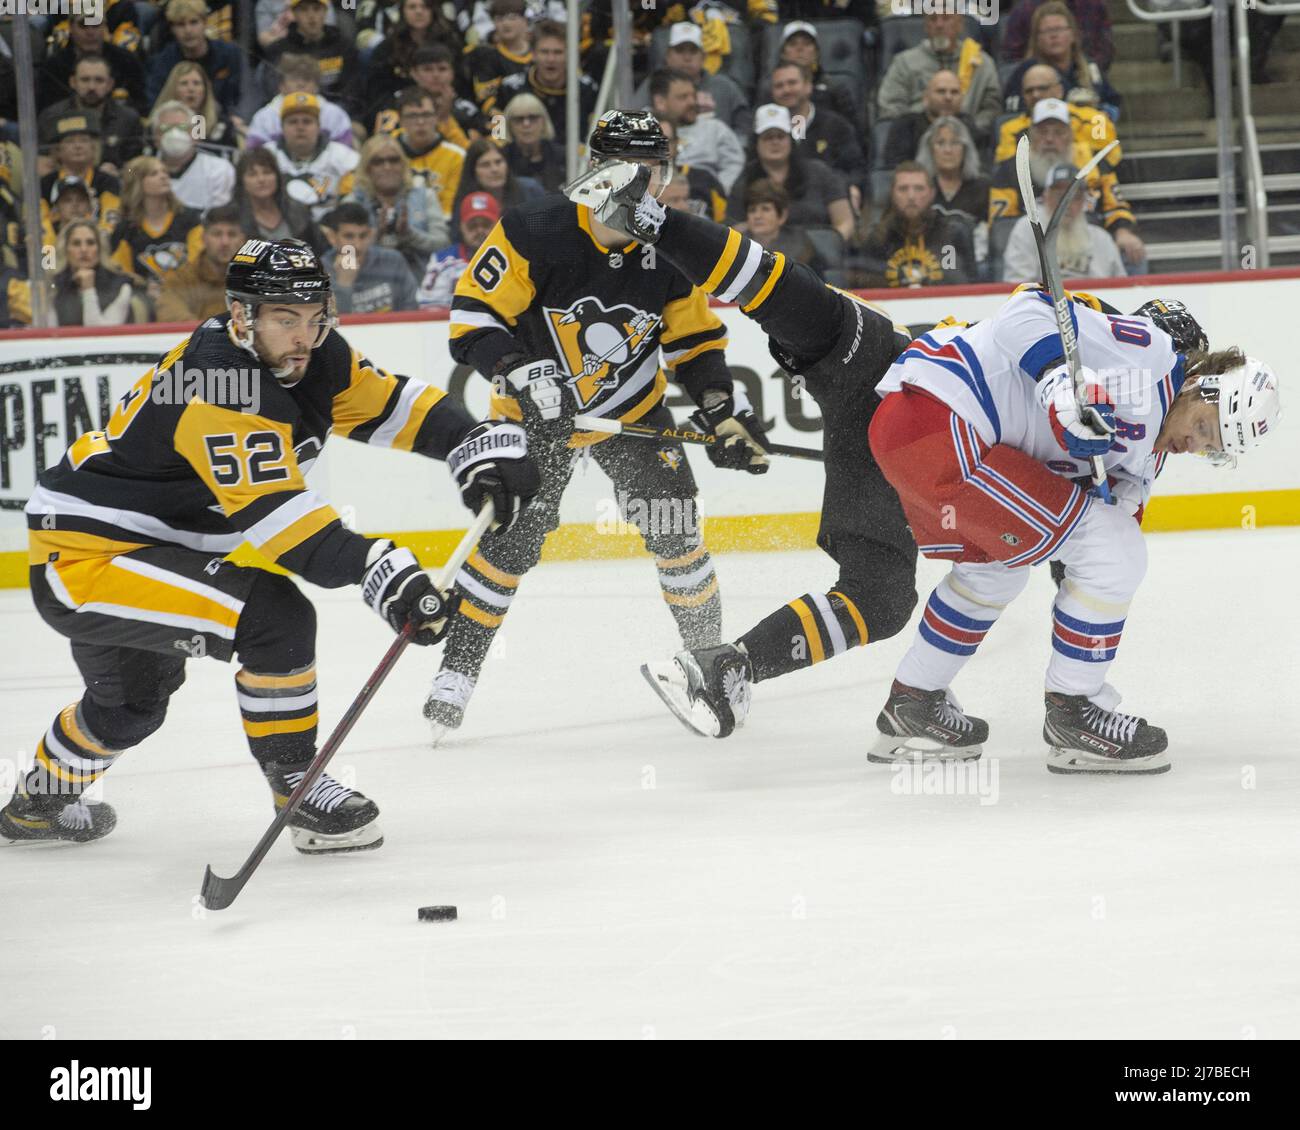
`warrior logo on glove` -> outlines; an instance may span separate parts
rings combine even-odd
[[[661,318],[626,304],[606,308],[599,299],[589,296],[577,300],[564,310],[545,307],[546,321],[557,351],[564,359],[567,371],[575,378],[571,385],[580,407],[587,408],[603,389],[633,375],[641,365],[658,365],[658,334]]]

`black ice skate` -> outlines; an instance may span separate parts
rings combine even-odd
[[[749,710],[751,698],[752,665],[746,652],[733,643],[716,647],[680,652],[673,660],[642,665],[641,671],[656,693],[689,730],[700,735],[725,738],[743,724]]]
[[[446,735],[461,725],[466,707],[475,687],[475,679],[460,672],[444,669],[435,676],[430,693],[424,705],[423,714],[430,724],[432,744],[436,747]]]
[[[1043,736],[1048,745],[1047,768],[1053,773],[1115,773],[1152,774],[1168,771],[1171,767],[1167,752],[1167,736],[1164,730],[1150,725],[1142,718],[1103,708],[1082,695],[1073,696],[1048,691],[1045,696],[1046,708]]]
[[[290,833],[295,848],[305,854],[375,850],[383,844],[383,835],[377,823],[379,810],[374,802],[323,773],[310,789],[289,823]],[[262,768],[272,789],[276,810],[280,809],[303,778],[305,768],[268,764]]]
[[[35,797],[20,792],[14,794],[7,806],[0,812],[0,838],[14,842],[58,841],[87,842],[104,837],[115,828],[116,820],[114,809],[106,804],[88,804],[80,797]]]
[[[948,690],[925,691],[907,686],[895,679],[888,700],[876,721],[880,736],[867,755],[869,762],[885,764],[937,760],[976,760],[982,755],[982,743],[988,738],[988,723],[982,719],[966,715]]]
[[[563,190],[572,202],[590,207],[597,220],[631,239],[644,244],[652,244],[657,241],[660,229],[666,217],[665,207],[647,193],[653,174],[648,166],[631,162],[613,160],[605,162],[574,179]]]

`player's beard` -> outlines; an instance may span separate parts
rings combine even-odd
[[[1090,243],[1087,220],[1082,213],[1075,216],[1063,218],[1059,226],[1056,238],[1057,259],[1064,273],[1086,274],[1090,263]]]

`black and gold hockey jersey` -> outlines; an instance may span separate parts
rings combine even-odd
[[[112,264],[142,283],[151,279],[164,280],[169,274],[197,258],[202,250],[203,227],[198,212],[187,208],[181,208],[174,212],[167,212],[161,223],[155,227],[146,218],[134,223],[123,221],[117,226],[110,239]]]
[[[592,233],[590,210],[558,196],[549,196],[508,211],[487,238],[456,285],[450,328],[452,356],[490,378],[501,360],[513,354],[555,359],[566,375],[581,413],[634,422],[661,402],[666,386],[665,366],[696,401],[707,387],[731,388],[731,378],[725,362],[726,331],[704,294],[651,246],[629,243],[619,248],[604,248]],[[508,398],[494,397],[494,412],[518,418],[518,407]],[[581,436],[573,444],[592,442],[601,437]]]
[[[333,331],[312,355],[305,377],[290,387],[283,386],[230,338],[227,314],[207,320],[150,368],[116,404],[105,429],[80,436],[57,465],[42,474],[27,506],[30,566],[54,565],[45,573],[56,593],[75,607],[78,575],[101,566],[104,559],[149,545],[178,546],[222,557],[247,540],[267,558],[317,584],[331,588],[360,581],[371,540],[348,530],[328,502],[305,484],[304,477],[331,432],[367,443],[442,459],[475,423],[463,408],[438,388],[379,368]]]

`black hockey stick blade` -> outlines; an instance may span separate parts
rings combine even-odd
[[[206,868],[200,892],[203,907],[212,910],[225,909],[233,903],[291,819],[307,793],[314,785],[406,648],[418,626],[413,620],[404,626],[305,772],[302,779],[290,795],[240,870],[232,877],[217,876],[209,864]],[[440,592],[448,589],[494,518],[494,505],[489,499],[434,579],[435,586]]]
[[[718,440],[713,434],[692,429],[675,427],[661,428],[580,414],[574,418],[574,426],[580,430],[598,432],[614,435],[624,435],[658,442],[669,441],[705,446],[714,445]],[[765,453],[812,461],[824,462],[824,453],[819,449],[769,442],[764,444]]]

